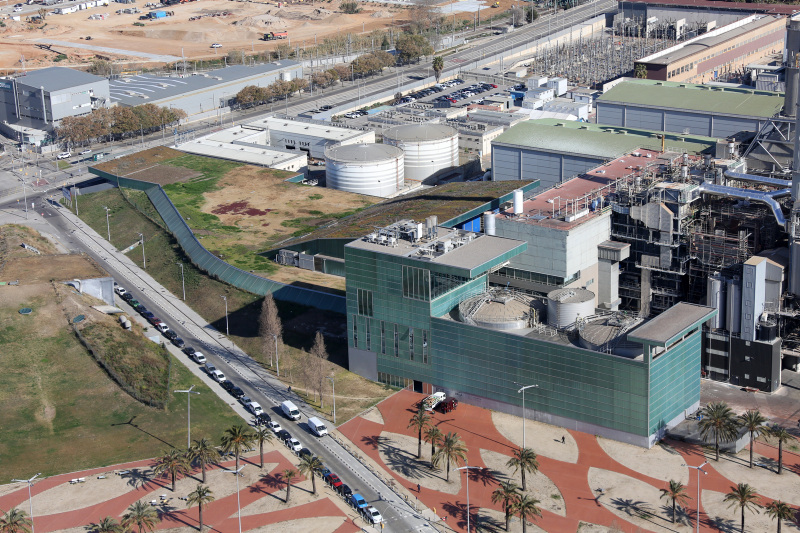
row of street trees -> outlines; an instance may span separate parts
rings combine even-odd
[[[302,90],[308,86],[308,81],[303,78],[296,78],[290,81],[278,80],[268,86],[262,87],[253,85],[245,87],[238,92],[235,97],[236,103],[243,107],[250,107],[287,99],[292,95]]]
[[[150,103],[132,107],[117,106],[110,108],[99,108],[86,115],[71,117],[65,117],[56,131],[57,137],[60,141],[74,145],[81,145],[97,140],[103,140],[110,141],[123,139],[130,136],[154,132],[175,124],[188,115],[181,109],[162,107]]]

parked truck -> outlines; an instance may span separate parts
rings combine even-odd
[[[267,41],[273,40],[284,39],[288,38],[288,30],[283,32],[272,32],[264,33],[262,40]]]
[[[301,416],[298,408],[290,401],[284,401],[281,405],[282,411],[286,417],[292,420],[299,420]]]

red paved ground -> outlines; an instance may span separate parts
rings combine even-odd
[[[162,488],[170,495],[169,485],[164,478],[156,478],[125,494],[101,503],[73,511],[40,516],[34,508],[35,526],[37,532],[53,532],[97,522],[106,516],[121,517],[130,505],[157,489]],[[346,520],[334,533],[353,533],[360,530],[328,497],[302,505],[293,506],[267,513],[242,517],[242,530],[244,531],[295,519],[311,517],[342,517]],[[278,450],[264,453],[264,462],[277,464],[274,468],[261,477],[256,484],[241,486],[239,495],[242,508],[264,497],[284,499],[285,493],[285,483],[280,480],[280,472],[289,468],[296,468]],[[222,497],[204,507],[204,523],[214,525],[208,530],[222,533],[238,531],[237,496],[235,492],[228,496]],[[32,493],[36,495],[78,477],[90,477],[113,470],[130,470],[136,468],[148,468],[153,461],[148,460],[101,468],[46,478],[34,485]],[[196,507],[186,510],[179,510],[162,515],[162,520],[156,529],[165,529],[188,526],[194,529],[198,526],[198,509]],[[28,488],[23,485],[20,489],[0,497],[0,509],[6,510],[18,506],[27,511]],[[235,465],[233,460],[221,463],[218,467],[230,468]],[[252,458],[252,465],[258,466],[257,458]],[[301,476],[296,482],[305,480]],[[199,474],[198,469],[191,474]]]
[[[536,524],[549,532],[575,532],[580,521],[608,526],[614,522],[627,532],[642,531],[639,527],[622,519],[605,508],[598,500],[597,492],[588,483],[589,467],[596,467],[626,475],[649,484],[659,489],[668,486],[665,482],[636,472],[612,459],[599,445],[594,435],[573,431],[569,431],[578,444],[579,456],[577,463],[573,464],[539,456],[540,470],[560,489],[568,515],[563,517],[546,510]],[[407,428],[408,421],[423,395],[404,390],[377,405],[385,421],[384,425],[357,417],[338,429],[366,454],[392,474],[396,481],[416,495],[417,485],[391,471],[383,462],[378,452],[381,431],[417,437],[413,430]],[[460,434],[468,449],[468,465],[486,467],[480,456],[480,449],[495,451],[511,457],[516,446],[500,434],[493,425],[490,411],[461,403],[456,411],[446,414],[435,412],[433,422],[444,433],[452,431]],[[423,487],[418,497],[429,508],[435,508],[439,516],[447,515],[447,526],[462,531],[466,531],[466,484],[462,482],[460,493],[453,495]],[[502,511],[501,506],[491,503],[491,494],[497,486],[495,479],[488,479],[477,470],[470,472],[470,492],[471,522],[475,525],[479,507]],[[728,493],[733,484],[710,465],[705,469],[709,473],[702,479],[702,489]],[[684,458],[687,465],[696,466],[706,461],[701,448],[679,442],[669,442]],[[784,464],[788,468],[800,474],[800,455],[784,451]],[[757,442],[757,452],[777,460],[777,447]],[[701,531],[719,531],[710,524],[701,506]],[[691,495],[696,494],[697,475],[691,471],[687,492]],[[764,504],[772,500],[762,496]],[[696,506],[693,498],[688,507]],[[695,512],[690,515],[694,524]]]

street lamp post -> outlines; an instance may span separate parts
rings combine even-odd
[[[108,238],[109,244],[111,240],[110,235],[110,230],[109,213],[110,209],[106,206],[103,206],[106,212],[107,226],[107,232]]]
[[[141,245],[143,256],[143,268],[146,269],[146,260],[144,244],[144,240],[142,232],[137,234],[140,236]],[[77,201],[76,204],[77,206]]]
[[[192,394],[201,394],[198,392],[192,390],[196,385],[192,385],[189,389],[183,390],[174,390],[175,393],[187,393],[187,403],[188,407],[187,414],[187,451],[191,446],[191,436],[190,413],[190,399]]]
[[[457,468],[457,470],[467,470],[466,492],[467,498],[467,527],[466,529],[467,533],[470,533],[470,511],[469,488],[469,472],[468,474],[469,469],[479,469],[482,467],[472,466],[465,465],[464,467]]]
[[[184,302],[186,298],[185,295],[185,283],[184,272],[183,263],[178,262],[180,263],[176,263],[180,266],[181,271],[182,283],[183,300]]]
[[[229,332],[228,313],[227,300],[227,296],[223,295],[221,297],[225,302],[225,308],[226,328],[226,335],[229,336]]]
[[[538,385],[533,385],[523,386],[519,383],[515,382],[513,383],[521,387],[518,391],[518,393],[522,393],[523,420],[523,449],[526,447],[525,434],[526,410],[525,412],[525,390],[531,388],[538,388]]]
[[[333,411],[333,420],[334,426],[336,423],[336,414],[335,393],[335,381],[334,376],[328,376],[328,378],[331,382],[332,386]]]
[[[239,479],[241,470],[243,469],[245,465],[241,465],[237,470],[229,470],[225,469],[222,471],[236,475],[237,485],[237,503],[238,513],[239,533],[243,532],[242,531],[241,522],[241,512],[239,484]]]
[[[24,483],[28,484],[29,494],[29,512],[31,520],[31,533],[35,533],[33,518],[32,505],[32,501],[31,488],[34,481],[37,477],[41,475],[41,473],[39,473],[34,476],[26,480],[14,479],[11,482]]]
[[[698,466],[691,466],[686,464],[682,464],[682,466],[697,470],[698,474],[697,502],[696,528],[696,532],[699,533],[700,529],[700,481],[701,479],[700,474],[701,472],[705,475],[709,474],[701,468],[708,464],[708,461],[706,461]]]
[[[25,207],[26,221],[28,218],[27,197],[26,184],[24,178],[22,178],[23,189],[24,195],[24,203]],[[77,202],[76,205],[77,207]]]

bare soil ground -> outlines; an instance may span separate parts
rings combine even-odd
[[[57,253],[56,247],[48,240],[35,230],[25,226],[13,224],[0,226],[0,264],[5,261],[14,258],[31,257],[34,253],[22,247],[23,243],[36,248],[43,254],[52,254]]]
[[[679,481],[684,484],[689,484],[689,469],[680,465],[686,461],[683,457],[666,444],[660,443],[649,449],[639,447],[603,438],[597,437],[598,443],[608,455],[624,466],[648,476],[666,481],[673,480]]]
[[[12,259],[7,262],[0,273],[4,280],[18,280],[22,283],[34,283],[47,282],[51,280],[67,280],[77,278],[91,278],[108,276],[109,275],[87,256],[75,254],[63,255],[35,255],[31,252],[27,252],[32,256]]]
[[[155,166],[166,161],[184,156],[184,153],[164,146],[159,146],[136,153],[131,155],[94,165],[97,169],[113,174],[123,176],[127,176]],[[176,167],[169,167],[175,170],[189,170]],[[144,179],[139,176],[132,175],[131,177],[135,179]]]
[[[244,246],[258,246],[268,242],[279,242],[306,225],[316,226],[336,220],[332,215],[375,204],[379,199],[326,188],[313,188],[286,182],[284,175],[277,175],[271,171],[252,166],[242,166],[226,174],[217,182],[218,189],[204,195],[205,203],[202,208],[203,212],[218,216],[224,225],[238,227],[244,231],[231,236],[206,236],[203,243],[208,249],[223,248],[230,244],[216,239],[232,240]]]
[[[265,276],[272,280],[300,287],[310,288],[324,292],[341,293],[345,290],[345,278],[307,270],[294,267],[279,266],[277,270]]]

